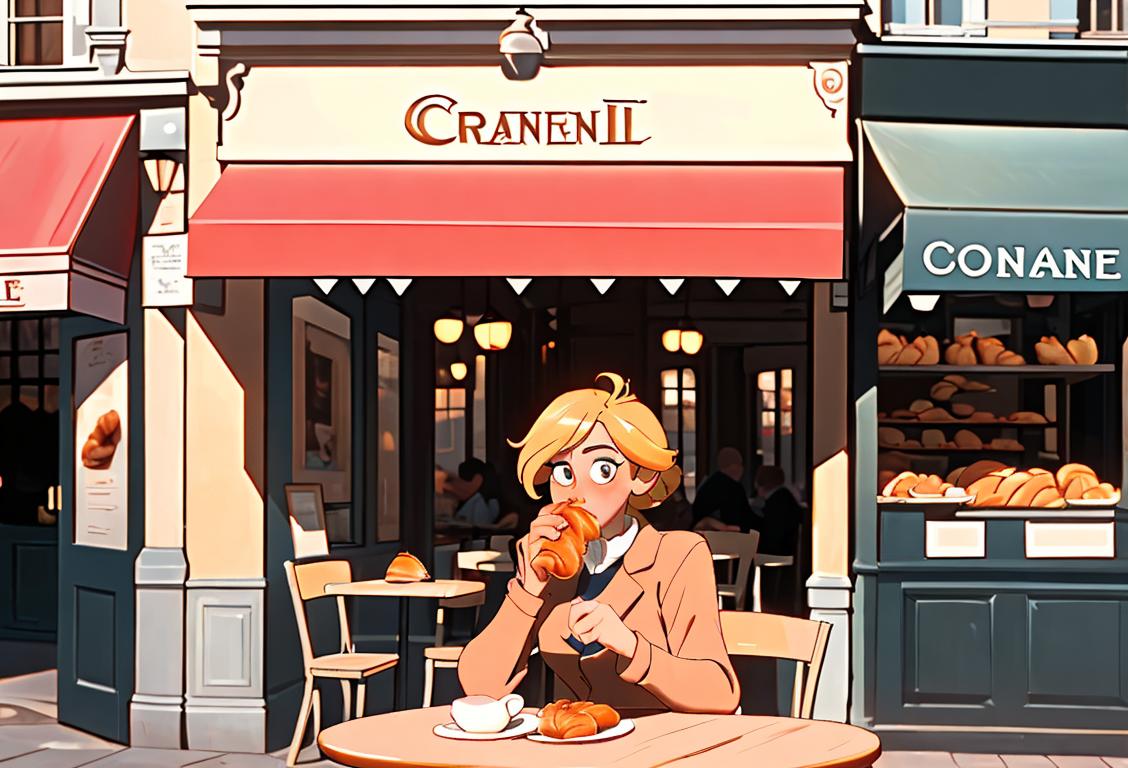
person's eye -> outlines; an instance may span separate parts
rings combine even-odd
[[[591,479],[598,484],[605,484],[613,480],[617,472],[619,465],[615,462],[609,459],[601,459],[595,461],[592,465],[590,471]]]
[[[566,464],[558,464],[553,467],[552,474],[553,479],[558,485],[568,486],[572,485],[574,478],[572,470],[570,466]]]

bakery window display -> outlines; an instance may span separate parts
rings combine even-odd
[[[1118,363],[1101,361],[1118,359],[1126,318],[1114,296],[1059,296],[1055,302],[1030,303],[1017,296],[970,294],[941,294],[942,302],[926,314],[911,309],[906,303],[890,309],[877,336],[878,377],[877,408],[878,501],[883,505],[931,504],[929,515],[963,515],[956,509],[966,507],[971,515],[997,510],[1011,516],[1025,509],[1036,515],[1067,514],[1072,507],[1114,507],[1120,503],[1122,395]]]

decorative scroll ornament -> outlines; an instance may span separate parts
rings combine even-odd
[[[844,106],[847,94],[847,72],[848,62],[839,61],[837,62],[812,62],[808,64],[814,73],[814,85],[816,93],[833,116],[837,111]]]
[[[246,64],[242,62],[235,62],[227,71],[224,78],[226,83],[227,99],[222,112],[222,118],[225,123],[232,120],[239,111],[241,104],[241,95],[244,79],[249,70]]]

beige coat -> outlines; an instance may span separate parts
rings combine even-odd
[[[648,526],[642,528],[624,558],[623,565],[595,601],[608,604],[637,635],[637,650],[632,658],[621,657],[608,649],[582,658],[565,640],[571,634],[568,625],[569,602],[576,596],[578,576],[568,581],[551,580],[540,598],[529,594],[512,578],[507,596],[493,621],[464,650],[458,664],[459,677],[466,695],[483,694],[497,698],[513,691],[527,673],[528,660],[534,646],[575,698],[605,703],[623,711],[663,711],[733,713],[739,704],[739,687],[721,634],[712,556],[705,540],[697,534],[683,531],[662,533]]]

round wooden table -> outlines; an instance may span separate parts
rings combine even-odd
[[[877,735],[855,726],[832,722],[775,717],[665,713],[635,718],[635,731],[611,741],[580,744],[542,744],[523,738],[493,741],[450,740],[433,735],[434,726],[451,721],[447,706],[390,713],[345,722],[322,731],[317,742],[327,758],[353,768],[529,768],[602,768],[606,766],[701,768],[742,765],[770,768],[869,768],[882,752]]]

